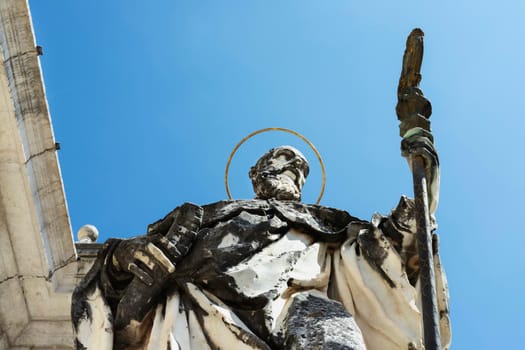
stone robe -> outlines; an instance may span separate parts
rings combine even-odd
[[[277,349],[281,348],[336,349],[422,349],[422,330],[415,249],[415,233],[412,202],[404,197],[389,217],[377,215],[369,222],[358,219],[341,210],[291,201],[263,200],[229,201],[203,206],[203,219],[196,239],[187,255],[178,263],[168,285],[156,299],[147,301],[154,305],[143,320],[131,322],[128,328],[140,335],[141,343],[129,345],[114,327],[113,316],[133,283],[118,280],[111,274],[108,262],[119,240],[109,240],[90,272],[74,292],[72,313],[78,349]],[[434,258],[443,350],[448,349],[450,341],[447,284],[436,250]]]

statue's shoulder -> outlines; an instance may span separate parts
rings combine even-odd
[[[289,227],[294,227],[314,236],[319,240],[328,241],[339,241],[346,236],[346,230],[349,224],[357,222],[362,223],[367,223],[365,221],[353,216],[344,210],[317,205],[307,204],[296,201],[249,199],[251,200],[236,200],[220,201],[208,204],[203,206],[203,225],[209,227],[220,221],[226,221],[238,216],[242,212],[248,212],[254,214],[265,215],[276,215],[288,223]]]
[[[295,201],[276,201],[269,201],[274,206],[281,216],[285,217],[288,222],[293,226],[298,228],[310,234],[319,240],[331,242],[337,242],[346,239],[348,226],[354,223],[365,224],[369,222],[353,216],[344,210],[323,206],[303,203]]]
[[[204,226],[210,226],[217,222],[227,220],[236,216],[244,211],[252,213],[259,213],[264,216],[271,208],[269,201],[257,199],[250,199],[248,200],[225,200],[203,205],[203,218],[202,222]]]
[[[270,203],[282,211],[289,211],[295,213],[302,213],[303,215],[310,216],[322,221],[326,221],[337,225],[338,222],[346,224],[353,221],[364,221],[352,215],[347,211],[342,209],[324,206],[316,204],[307,204],[295,201],[284,201],[270,200]]]

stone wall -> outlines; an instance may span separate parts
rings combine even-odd
[[[70,295],[75,285],[88,269],[97,250],[97,245],[79,245],[81,253],[77,253],[72,234],[57,155],[51,120],[49,113],[29,8],[26,0],[0,0],[0,7],[0,181],[0,349],[72,349],[72,327],[70,321]]]

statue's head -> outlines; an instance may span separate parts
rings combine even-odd
[[[253,187],[257,198],[262,199],[268,199],[273,198],[281,200],[301,200],[301,191],[309,172],[309,166],[307,161],[303,154],[292,146],[282,146],[272,149],[264,154],[250,170],[249,175],[252,181]]]

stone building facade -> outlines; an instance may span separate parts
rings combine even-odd
[[[39,59],[40,49],[36,44],[27,0],[0,0],[0,45],[1,49],[0,88],[0,350],[59,349],[72,349],[72,328],[70,320],[70,303],[71,293],[76,283],[84,274],[91,256],[96,252],[96,245],[85,245],[84,253],[78,254],[73,238],[57,155],[57,150],[47,103]]]

